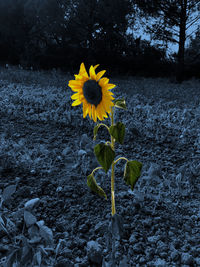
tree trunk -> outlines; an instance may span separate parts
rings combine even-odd
[[[176,76],[176,78],[178,82],[182,82],[184,79],[184,60],[185,48],[186,30],[186,16],[187,4],[187,0],[180,0],[181,6],[180,22],[179,37],[179,43],[178,58]]]

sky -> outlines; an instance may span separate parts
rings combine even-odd
[[[141,37],[142,40],[146,40],[150,41],[150,35],[146,33],[145,34],[144,28],[139,21],[136,21],[136,25],[138,25],[138,29],[137,30],[135,29],[133,30],[129,28],[127,30],[127,34],[133,34],[133,37],[136,38]],[[169,56],[170,54],[177,53],[178,51],[178,43],[173,43],[169,42],[168,44],[167,55]],[[199,21],[198,21],[189,28],[186,33],[189,35],[193,32],[192,37],[195,37],[195,31],[200,25],[200,18]],[[161,44],[162,46],[162,42],[156,41],[152,41],[151,43],[152,45],[157,44]],[[190,39],[189,38],[186,40],[185,47],[189,47],[188,46],[190,42]],[[197,14],[195,11],[194,16],[198,15]],[[144,26],[147,22],[144,21]],[[153,18],[152,20],[152,24],[154,22]],[[178,30],[178,29],[179,28],[175,29]]]

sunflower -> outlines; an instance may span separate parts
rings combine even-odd
[[[109,78],[102,77],[106,71],[104,69],[96,74],[95,71],[99,64],[94,66],[90,66],[89,75],[86,70],[84,63],[81,63],[79,73],[78,75],[74,75],[76,80],[70,80],[68,85],[74,93],[71,97],[72,100],[76,100],[72,104],[72,106],[76,106],[82,103],[83,105],[83,119],[89,114],[90,119],[93,119],[95,123],[98,117],[99,120],[103,120],[108,117],[107,114],[111,112],[111,108],[115,104],[111,101],[115,98],[111,96],[114,94],[108,90],[115,88],[113,87],[117,86],[109,83]]]

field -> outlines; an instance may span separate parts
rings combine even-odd
[[[3,262],[17,255],[25,263],[31,256],[38,265],[41,260],[41,266],[86,266],[106,266],[110,250],[107,241],[107,227],[111,219],[110,186],[110,170],[106,176],[103,172],[96,172],[95,178],[108,195],[108,201],[90,192],[87,186],[87,177],[98,164],[93,154],[93,148],[96,143],[108,140],[109,136],[103,128],[99,130],[97,140],[93,142],[93,131],[94,123],[87,118],[83,120],[81,107],[71,107],[71,99],[72,91],[67,85],[72,76],[55,70],[47,72],[27,71],[11,67],[0,70],[0,187],[2,191],[10,185],[16,185],[16,191],[3,203],[2,212],[7,219],[0,220],[0,258]],[[200,266],[200,183],[200,80],[190,80],[179,84],[166,79],[150,79],[139,77],[110,77],[110,82],[118,86],[112,90],[116,97],[125,97],[127,110],[116,109],[115,121],[121,121],[127,126],[124,145],[116,145],[116,154],[133,160],[135,159],[143,163],[142,175],[139,179],[133,191],[123,182],[124,161],[117,163],[115,188],[117,213],[124,217],[124,237],[117,243],[116,261],[121,266],[136,266]],[[35,218],[39,221],[44,221],[43,238],[40,242],[32,241],[31,248],[26,242],[31,240],[29,229],[33,226]],[[26,202],[32,199],[37,199],[37,205],[33,208],[34,215],[25,218],[23,209]],[[20,237],[17,249],[12,247],[12,236],[19,236],[22,232],[27,241]],[[4,227],[13,224],[10,231],[7,235]],[[21,209],[24,216],[19,215]],[[104,121],[109,125],[109,120]],[[22,252],[22,247],[27,247]]]

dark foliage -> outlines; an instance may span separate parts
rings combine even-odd
[[[178,44],[178,53],[176,59],[177,63],[176,70],[176,75],[177,81],[182,82],[186,77],[186,69],[191,68],[187,65],[185,69],[185,42],[190,36],[187,31],[195,24],[199,23],[200,19],[200,0],[168,0],[164,1],[160,0],[156,0],[142,1],[135,0],[131,2],[134,2],[139,7],[141,14],[147,18],[157,18],[153,25],[149,26],[146,26],[147,30],[151,35],[154,40],[158,40],[165,41],[166,45],[167,45],[169,41]]]
[[[135,18],[138,14],[145,17],[152,16],[158,17],[161,6],[161,1],[148,1],[148,5],[138,4],[141,1],[118,0],[114,1],[106,0],[46,0],[42,1],[36,0],[0,0],[0,61],[4,63],[13,64],[20,64],[23,68],[46,69],[59,68],[68,71],[72,73],[79,68],[81,62],[85,62],[87,66],[98,63],[104,65],[104,69],[111,69],[112,73],[149,76],[153,77],[158,76],[165,76],[172,75],[175,70],[175,62],[166,57],[166,50],[155,46],[151,46],[149,42],[140,40],[140,38],[134,39],[133,36],[127,35],[127,28],[135,23]],[[159,39],[166,38],[166,42],[172,40],[172,33],[167,29],[162,28],[161,32],[157,32],[155,38]],[[173,22],[170,17],[165,16],[168,27],[175,25],[178,20],[178,13]],[[173,4],[170,8],[170,12],[174,14],[178,11]],[[189,66],[189,72],[193,72],[194,66]],[[191,46],[189,54],[193,52],[194,46]],[[139,11],[135,8],[135,4],[139,5]]]

